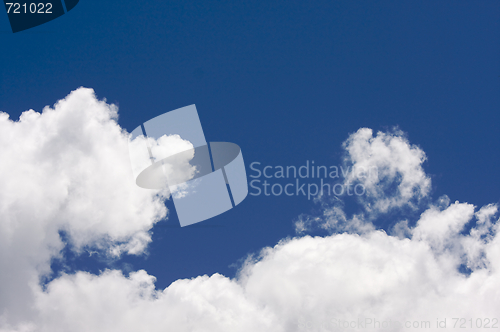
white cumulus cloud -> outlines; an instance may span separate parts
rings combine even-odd
[[[131,254],[141,253],[152,239],[149,232],[155,222],[164,217],[167,211],[160,197],[153,191],[141,190],[134,185],[128,154],[128,134],[121,129],[116,122],[118,108],[96,99],[93,90],[80,88],[55,104],[53,108],[45,107],[41,113],[30,110],[23,113],[18,121],[11,121],[7,113],[0,113],[0,230],[0,313],[5,317],[16,317],[30,310],[32,299],[32,287],[36,286],[39,276],[49,272],[50,258],[57,256],[64,245],[58,233],[63,230],[70,238],[74,249],[78,251],[87,246],[96,247],[115,255],[125,252]]]

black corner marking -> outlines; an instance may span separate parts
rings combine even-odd
[[[67,11],[70,11],[72,9],[78,4],[79,0],[64,0],[66,7]]]

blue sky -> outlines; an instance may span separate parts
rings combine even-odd
[[[140,124],[162,113],[196,103],[207,141],[232,141],[241,147],[249,176],[251,163],[257,161],[264,165],[300,166],[313,159],[317,165],[340,165],[345,154],[342,144],[351,134],[364,127],[386,132],[396,127],[406,133],[409,142],[424,151],[428,159],[422,165],[432,182],[431,197],[436,199],[446,193],[452,203],[457,200],[479,206],[498,202],[500,198],[500,142],[498,135],[500,100],[500,3],[496,1],[411,2],[407,1],[292,1],[140,2],[132,1],[108,2],[82,0],[72,11],[53,21],[13,35],[6,14],[0,14],[0,37],[3,47],[0,53],[0,109],[16,121],[23,111],[33,109],[38,112],[82,86],[94,89],[97,97],[119,106],[119,125],[130,132]],[[198,225],[180,229],[173,204],[168,200],[169,218],[156,224],[146,255],[125,255],[114,262],[101,255],[77,255],[66,248],[64,260],[51,262],[55,272],[86,271],[96,273],[110,267],[128,272],[143,269],[157,278],[156,287],[161,290],[176,280],[217,273],[233,278],[247,255],[296,235],[294,223],[300,214],[316,213],[320,206],[304,197],[249,196],[238,207]],[[372,221],[376,227],[388,229],[397,222],[398,214]],[[418,210],[410,216],[417,219],[422,210]]]

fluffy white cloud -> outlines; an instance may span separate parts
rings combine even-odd
[[[10,190],[1,192],[0,253],[0,331],[338,331],[367,329],[397,331],[407,330],[405,324],[419,324],[429,330],[438,330],[436,323],[445,319],[449,330],[454,324],[453,318],[477,319],[496,318],[500,309],[500,245],[498,207],[493,204],[478,209],[469,203],[451,203],[444,197],[425,207],[418,220],[402,220],[388,232],[376,229],[372,221],[394,208],[416,208],[429,193],[430,181],[421,166],[426,157],[420,149],[412,145],[399,133],[379,133],[374,138],[370,129],[362,129],[349,137],[345,144],[347,161],[353,168],[377,166],[376,176],[348,176],[346,181],[361,181],[369,194],[361,203],[361,212],[349,217],[339,204],[325,202],[323,215],[301,219],[299,230],[305,230],[313,222],[337,233],[323,237],[304,236],[283,240],[273,248],[264,248],[258,256],[248,258],[236,279],[230,279],[219,274],[177,281],[162,291],[154,287],[155,278],[144,271],[133,272],[127,277],[117,270],[108,270],[99,275],[81,272],[56,278],[42,290],[37,279],[48,270],[48,259],[59,254],[63,244],[57,230],[64,229],[71,235],[76,247],[95,246],[118,252],[140,253],[150,240],[148,229],[166,212],[157,193],[128,186],[126,177],[133,183],[126,147],[127,135],[116,125],[116,107],[95,99],[92,90],[79,89],[57,104],[53,110],[47,108],[42,114],[27,111],[18,122],[9,121],[4,114],[0,122],[2,151],[1,185]],[[460,272],[466,266],[468,273]]]
[[[50,259],[58,255],[63,246],[58,232],[65,231],[69,237],[76,251],[86,246],[97,247],[116,255],[125,252],[132,254],[141,253],[151,239],[149,231],[154,223],[166,215],[166,209],[161,198],[153,191],[142,190],[134,186],[128,153],[128,135],[116,124],[117,110],[115,106],[96,99],[93,90],[80,88],[52,107],[46,107],[41,114],[31,110],[23,113],[18,121],[10,121],[7,113],[0,113],[0,217],[0,314],[13,319],[28,312],[32,301],[32,288],[37,285],[39,276],[49,272]]]
[[[41,318],[37,325],[40,331],[174,331],[280,331],[274,328],[279,325],[272,313],[266,310],[253,301],[247,299],[244,290],[235,282],[223,276],[216,274],[210,277],[204,276],[189,280],[178,280],[163,291],[155,291],[154,278],[143,271],[131,273],[128,279],[118,271],[106,271],[100,277],[84,273],[78,273],[73,276],[64,276],[52,282],[46,292],[38,291],[36,304]]]
[[[317,199],[324,207],[322,216],[314,217],[307,215],[301,215],[295,225],[298,233],[303,233],[318,226],[329,231],[341,232],[345,231],[358,233],[369,232],[375,229],[371,222],[386,213],[396,209],[405,210],[416,210],[422,202],[427,200],[431,187],[431,181],[424,171],[422,165],[426,158],[425,153],[418,147],[409,143],[402,132],[398,130],[388,133],[378,132],[374,138],[372,129],[362,128],[350,135],[343,145],[345,152],[344,163],[342,173],[344,178],[342,184],[343,188],[354,188],[350,191],[363,193],[355,196],[361,208],[359,213],[349,218],[345,214],[343,207],[343,201],[336,197],[332,201],[326,196],[319,195]],[[399,223],[398,227],[404,225]]]
[[[355,321],[359,318],[375,318],[379,321],[397,321],[402,323],[417,321],[430,321],[436,331],[436,318],[447,319],[449,328],[453,317],[476,318],[497,317],[500,307],[500,281],[498,269],[498,258],[500,247],[496,232],[491,234],[491,240],[478,240],[474,234],[460,235],[456,224],[473,215],[456,215],[463,210],[471,210],[470,205],[456,203],[441,211],[436,211],[434,207],[424,213],[419,221],[412,238],[400,238],[388,235],[382,231],[374,231],[361,235],[344,233],[325,237],[306,237],[286,241],[274,248],[266,250],[259,261],[249,263],[244,271],[242,280],[245,288],[257,301],[270,307],[277,316],[288,319],[288,331],[296,323],[303,327],[304,332],[308,326],[314,331],[325,327],[333,330],[339,319]],[[467,249],[478,247],[482,249],[485,261],[489,262],[489,268],[469,263],[472,272],[468,277],[458,272],[459,264],[469,262],[462,255],[462,250],[452,250],[461,243]],[[444,221],[448,226],[440,240],[449,240],[452,245],[448,250],[441,246],[434,247],[434,238],[423,239],[421,235],[429,220],[429,214],[436,218],[437,223]]]
[[[362,196],[365,209],[370,212],[386,212],[391,209],[406,206],[412,206],[429,193],[431,186],[431,181],[422,168],[422,164],[426,159],[425,153],[418,147],[410,144],[401,131],[397,130],[392,133],[378,132],[374,138],[371,128],[362,128],[350,136],[343,146],[346,151],[345,163],[350,169],[345,179],[346,183],[361,183],[367,192]]]
[[[193,178],[199,171],[196,165],[189,164],[195,155],[195,150],[192,143],[183,139],[178,135],[164,135],[157,139],[140,135],[131,140],[129,144],[129,152],[133,173],[136,180],[136,184],[143,188],[157,188],[161,190],[164,197],[168,197],[171,193],[175,196],[185,196],[190,186],[185,183]]]
[[[345,233],[322,237],[304,237],[284,240],[273,248],[265,248],[257,258],[246,261],[238,278],[232,280],[218,274],[187,280],[178,280],[162,291],[155,290],[153,277],[142,271],[132,273],[128,279],[118,271],[107,271],[99,276],[83,273],[59,278],[50,283],[46,291],[37,290],[37,303],[40,320],[36,323],[40,331],[86,331],[91,330],[114,331],[161,331],[165,329],[179,331],[344,331],[342,323],[362,322],[361,329],[378,327],[375,322],[386,325],[391,320],[392,331],[405,330],[404,324],[431,324],[431,330],[437,330],[435,321],[446,319],[448,328],[454,324],[452,318],[496,318],[500,308],[500,290],[499,265],[500,245],[496,228],[489,233],[489,239],[478,237],[474,230],[463,236],[456,224],[477,217],[493,221],[494,207],[490,206],[464,216],[457,212],[474,211],[469,204],[455,203],[441,210],[433,206],[423,214],[413,232],[413,238],[400,238],[388,235],[383,231],[372,231],[362,235]],[[437,236],[455,243],[450,249],[437,245],[434,238],[423,236],[431,219],[442,220],[448,225]],[[461,253],[478,247],[488,265],[469,264],[472,273],[468,276],[458,272],[459,264],[471,261]],[[461,244],[464,250],[451,250]]]

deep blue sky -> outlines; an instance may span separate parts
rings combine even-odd
[[[161,113],[195,103],[208,141],[231,141],[241,146],[247,167],[255,160],[267,165],[302,165],[308,160],[315,160],[316,164],[338,165],[342,154],[341,143],[361,126],[383,131],[397,126],[407,133],[411,142],[420,146],[429,156],[424,168],[433,178],[434,198],[446,193],[450,198],[479,205],[498,202],[500,198],[500,141],[498,132],[500,103],[500,2],[496,1],[218,1],[214,2],[172,1],[108,1],[82,0],[73,10],[52,22],[15,34],[11,33],[6,14],[0,14],[0,36],[2,44],[0,78],[0,109],[16,119],[22,111],[32,108],[39,111],[81,86],[94,88],[99,98],[104,98],[120,106],[119,124],[130,131],[143,122]],[[171,210],[171,219],[156,226],[148,259],[127,257],[112,266],[121,268],[125,262],[134,270],[143,268],[158,278],[157,285],[163,288],[175,279],[219,272],[231,276],[236,270],[229,266],[247,254],[293,234],[293,220],[301,213],[311,212],[315,204],[302,197],[248,197],[240,206],[205,223],[208,227],[178,228],[175,211]],[[73,268],[95,270],[107,266],[92,260],[74,259]]]

